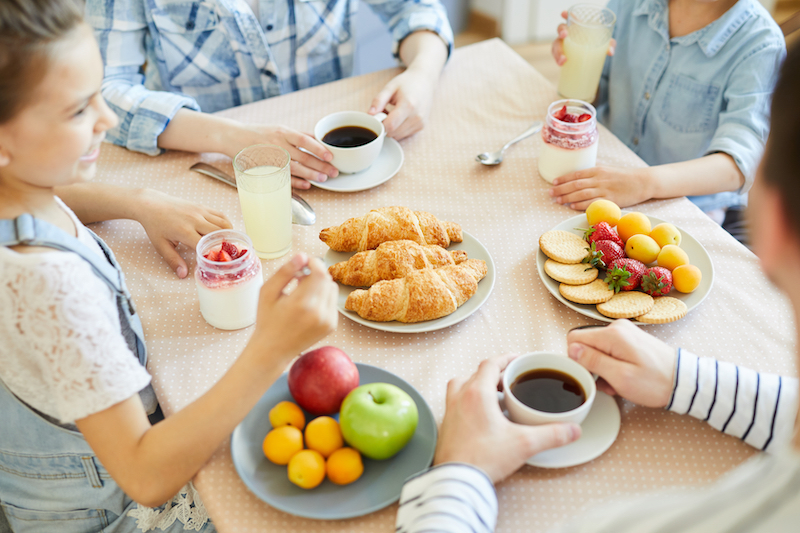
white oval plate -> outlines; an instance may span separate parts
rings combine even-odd
[[[354,192],[366,190],[380,185],[392,178],[400,169],[404,161],[404,154],[400,145],[395,139],[386,137],[380,155],[371,166],[361,172],[350,174],[340,174],[335,178],[330,178],[323,183],[308,181],[313,185],[321,189],[339,192]]]
[[[714,269],[710,256],[703,246],[698,241],[682,228],[678,228],[682,235],[680,247],[687,253],[690,263],[698,267],[703,275],[700,285],[693,293],[684,294],[674,290],[670,292],[669,296],[682,300],[686,305],[689,313],[704,300],[712,288],[714,276]],[[537,269],[540,277],[545,286],[552,295],[566,306],[588,317],[605,322],[611,322],[615,321],[597,312],[596,305],[577,304],[566,299],[559,292],[560,283],[548,276],[544,270],[544,265],[548,257],[539,249],[537,255]],[[589,228],[588,222],[585,213],[571,218],[551,229],[568,231],[582,237],[584,233],[574,228]],[[652,226],[669,221],[667,221],[648,215]],[[636,321],[632,322],[638,325],[651,325]]]
[[[465,319],[475,312],[488,298],[493,289],[495,278],[495,266],[489,251],[475,238],[466,232],[462,232],[464,240],[460,243],[452,243],[448,250],[463,250],[467,252],[468,258],[484,260],[487,266],[487,275],[479,282],[477,291],[472,297],[454,312],[444,317],[438,319],[416,323],[382,322],[371,321],[364,319],[354,312],[345,310],[345,303],[348,296],[356,287],[339,284],[339,296],[337,304],[340,313],[346,317],[365,326],[378,330],[401,333],[416,333],[433,331],[451,326]],[[346,261],[356,253],[335,252],[329,249],[323,258],[326,268],[338,262]]]

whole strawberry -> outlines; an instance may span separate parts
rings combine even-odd
[[[673,284],[672,275],[670,271],[663,267],[653,267],[646,270],[641,281],[641,287],[644,292],[652,296],[662,296],[668,294],[672,288]]]
[[[607,222],[601,221],[588,229],[580,228],[584,233],[584,238],[590,243],[606,240],[612,241],[624,248],[624,244],[619,236]]]
[[[613,241],[607,240],[602,240],[591,243],[589,255],[582,261],[595,267],[604,269],[614,261],[625,257],[625,252],[622,246]]]
[[[621,258],[612,262],[607,269],[607,275],[604,281],[608,284],[609,288],[613,289],[617,294],[620,290],[625,291],[630,291],[639,287],[642,277],[647,269],[645,265],[640,261],[629,258]]]

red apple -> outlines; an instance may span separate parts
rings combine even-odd
[[[338,412],[342,402],[349,392],[359,385],[359,374],[356,366],[345,352],[335,347],[325,346],[301,355],[291,368],[288,375],[288,383],[289,391],[300,407],[315,415],[329,415]]]

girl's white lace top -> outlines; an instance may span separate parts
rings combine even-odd
[[[4,247],[0,247],[0,345],[0,378],[14,394],[34,408],[64,423],[69,423],[108,408],[136,394],[150,383],[149,374],[128,347],[121,333],[118,313],[113,293],[94,273],[87,262],[74,253],[58,251],[21,254]],[[105,260],[103,252],[72,211],[59,201],[78,229],[78,239]]]

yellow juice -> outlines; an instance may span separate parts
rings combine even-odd
[[[568,37],[564,40],[563,47],[567,60],[561,69],[558,90],[563,97],[582,100],[590,102],[594,100],[598,87],[608,49],[611,32],[605,27],[584,27],[570,26]]]
[[[279,167],[265,165],[251,168],[238,174],[237,179],[238,192],[247,235],[251,238],[257,255],[262,258],[276,258],[284,255],[290,250],[292,241],[291,186],[290,172],[288,166],[282,172]]]

